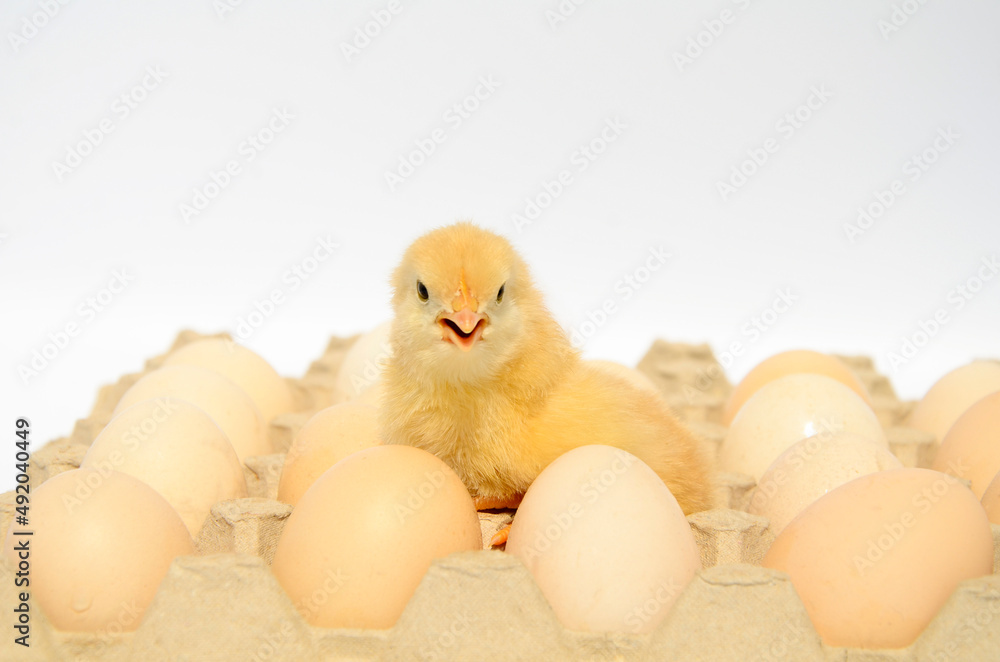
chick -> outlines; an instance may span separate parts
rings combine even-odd
[[[412,243],[392,277],[394,318],[390,334],[393,354],[384,369],[380,427],[384,442],[417,446],[435,454],[457,472],[481,508],[515,507],[538,474],[559,455],[584,444],[604,444],[621,448],[639,457],[661,477],[686,514],[711,508],[711,470],[697,440],[674,416],[658,395],[582,361],[565,333],[546,308],[524,262],[505,238],[466,222],[433,230]]]

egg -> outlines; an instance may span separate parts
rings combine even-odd
[[[362,404],[367,404],[377,408],[381,406],[382,399],[384,395],[385,388],[383,383],[379,381],[363,391],[356,397],[350,400],[352,402]]]
[[[187,401],[206,412],[225,433],[241,462],[247,457],[268,454],[271,450],[262,416],[250,397],[230,380],[215,372],[202,367],[186,365],[175,365],[160,368],[147,374],[137,381],[122,397],[114,411],[113,416],[142,400],[169,397]]]
[[[700,555],[688,522],[672,494],[652,469],[628,452],[602,444],[577,447],[554,460],[529,487],[517,511],[509,535],[506,552],[519,558],[529,570],[558,618],[567,629],[583,631],[651,633],[664,619],[675,601],[700,568]]]
[[[987,360],[978,360],[949,372],[934,384],[917,404],[909,416],[908,426],[933,434],[940,444],[950,428],[965,410],[987,395],[1000,390],[1000,362]]]
[[[391,322],[385,322],[361,337],[349,348],[340,367],[335,383],[335,389],[345,400],[357,397],[367,389],[379,382],[384,366],[392,355],[390,339]]]
[[[987,487],[981,499],[981,503],[985,511],[990,522],[994,524],[1000,525],[1000,472],[999,471]]]
[[[286,522],[275,552],[271,570],[306,621],[316,626],[383,629],[393,627],[433,560],[455,552],[483,549],[478,515],[469,492],[456,474],[442,461],[424,450],[400,444],[370,448],[350,455],[325,472],[301,498]]]
[[[30,562],[30,593],[57,630],[110,633],[135,630],[175,556],[195,553],[191,538],[179,516],[163,497],[145,483],[123,473],[82,468],[59,473],[32,490],[28,526],[12,525],[4,542],[5,553],[14,567],[18,566],[18,551],[27,545]],[[24,530],[34,532],[30,536],[17,534]]]
[[[840,433],[831,435],[815,435],[792,445],[775,460],[762,475],[751,497],[748,512],[769,518],[771,532],[776,535],[807,506],[831,490],[860,476],[886,470],[902,468],[902,464],[890,451],[866,438],[850,433]]]
[[[745,404],[736,416],[719,450],[719,466],[722,471],[749,474],[757,480],[777,457],[794,443],[820,433],[833,434],[843,432],[852,433],[867,438],[888,450],[888,443],[884,432],[874,412],[856,393],[838,381],[824,375],[801,373],[781,377],[761,387]]]
[[[183,400],[165,397],[138,402],[117,414],[97,436],[80,465],[105,471],[114,470],[133,476],[155,489],[178,513],[192,536],[197,536],[212,506],[219,501],[247,497],[247,487],[241,464],[226,435],[204,411]]]
[[[993,565],[993,546],[990,525],[979,502],[968,488],[952,477],[932,470],[903,468],[866,475],[838,487],[808,507],[782,530],[763,560],[762,566],[787,572],[819,635],[828,646],[876,649],[908,647],[943,606],[961,581],[991,574]]]
[[[608,374],[614,375],[627,381],[637,388],[647,390],[658,395],[663,395],[650,378],[637,370],[616,362],[605,360],[586,360],[585,364],[599,369]]]
[[[938,450],[932,468],[971,481],[971,489],[978,497],[982,497],[989,483],[1000,469],[1000,390],[981,399],[966,410],[955,422],[944,437]]]
[[[755,366],[741,381],[731,393],[723,412],[723,425],[730,425],[741,407],[751,397],[764,385],[776,379],[791,374],[803,373],[820,374],[833,378],[851,389],[868,405],[872,404],[870,396],[864,385],[844,362],[833,356],[809,350],[792,350],[773,355]]]
[[[294,405],[291,389],[285,381],[267,361],[249,349],[229,339],[217,338],[208,338],[189,343],[174,351],[166,357],[163,365],[195,365],[215,371],[229,379],[248,394],[260,411],[265,422],[272,420],[275,416],[293,411]]]
[[[328,469],[348,455],[380,444],[377,429],[377,410],[369,404],[342,403],[322,410],[309,419],[295,437],[285,459],[279,483],[277,499],[294,506],[313,483]]]

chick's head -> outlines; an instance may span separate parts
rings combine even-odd
[[[524,307],[536,297],[526,267],[506,238],[465,222],[436,229],[416,240],[408,249],[392,277],[394,316],[392,342],[396,356],[411,358],[421,370],[451,382],[473,382],[491,377],[515,355],[526,334]]]

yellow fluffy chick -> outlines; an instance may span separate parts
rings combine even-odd
[[[583,362],[562,329],[547,310],[525,264],[506,239],[469,223],[459,223],[432,231],[414,241],[392,276],[394,317],[390,337],[394,352],[383,372],[384,392],[380,420],[384,442],[417,446],[435,454],[456,471],[475,498],[479,508],[514,506],[541,470],[561,454],[584,444],[605,444],[623,449],[644,460],[663,480],[686,514],[711,508],[710,466],[694,436],[676,419],[658,395]]]

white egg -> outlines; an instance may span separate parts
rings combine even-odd
[[[817,435],[797,442],[778,457],[762,475],[751,497],[748,512],[769,518],[771,531],[778,535],[789,522],[811,503],[831,490],[860,476],[884,470],[902,468],[902,464],[890,451],[866,438],[849,432],[833,435]]]
[[[636,457],[620,449],[600,444],[575,448],[552,462],[529,487],[514,519],[506,549],[526,565],[560,621],[570,630],[645,633],[655,630],[700,567],[699,552],[688,523],[675,498],[654,471]]]
[[[794,443],[817,434],[835,434],[843,432],[858,434],[887,449],[888,443],[884,432],[873,410],[852,390],[837,380],[818,374],[800,373],[785,376],[765,384],[739,410],[719,450],[719,468],[723,471],[746,474],[758,479],[772,462]]]
[[[346,353],[336,379],[335,389],[343,399],[352,399],[358,397],[366,390],[379,382],[384,365],[392,357],[392,350],[389,340],[391,322],[385,322],[357,340]]]
[[[247,488],[241,463],[226,435],[206,413],[197,407],[180,399],[166,397],[140,401],[117,414],[99,434],[85,456],[81,466],[122,472],[139,479],[159,492],[179,514],[193,537],[197,536],[212,506],[219,501],[247,497]]]

